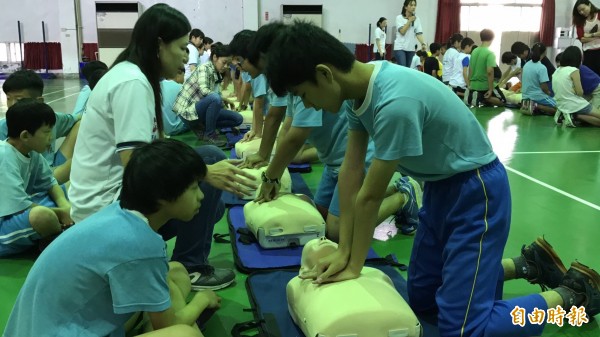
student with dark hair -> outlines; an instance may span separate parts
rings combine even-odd
[[[52,169],[54,176],[60,185],[69,181],[73,153],[80,125],[79,120],[75,115],[55,112],[56,122],[52,128],[52,136],[50,146],[41,153]],[[44,102],[43,94],[44,84],[41,77],[31,70],[18,70],[9,76],[3,84],[3,90],[7,97],[7,104],[8,109],[18,101],[25,98],[35,99],[40,102]],[[8,136],[7,119],[0,119],[0,139],[5,140]],[[56,148],[56,140],[65,137],[60,148]]]
[[[449,84],[453,90],[458,96],[463,97],[469,84],[468,72],[471,52],[474,42],[471,38],[467,37],[462,40],[460,45],[461,51],[456,58],[454,67],[459,70],[450,80]]]
[[[560,66],[555,73],[552,79],[554,93],[557,104],[557,111],[554,117],[557,124],[563,119],[566,126],[575,127],[573,119],[580,120],[595,126],[600,127],[600,110],[589,103],[586,99],[582,97],[584,95],[579,68],[582,62],[582,52],[577,46],[569,46],[562,54],[560,60]]]
[[[162,115],[165,134],[171,136],[177,135],[189,131],[188,127],[178,115],[172,110],[175,100],[181,91],[184,80],[184,75],[181,70],[174,78],[166,79],[161,80],[162,110]]]
[[[99,69],[97,70],[96,70],[90,75],[89,84],[90,89],[93,90],[99,81],[108,71],[107,69]]]
[[[421,22],[415,13],[417,5],[417,0],[404,0],[401,14],[396,17],[396,22],[397,32],[393,50],[394,50],[394,55],[398,64],[409,68],[415,52],[413,48],[418,39],[423,50],[426,46],[423,37],[423,32]]]
[[[215,46],[211,55],[211,61],[201,66],[186,80],[173,105],[173,111],[180,116],[189,129],[195,132],[199,139],[211,145],[222,147],[228,142],[220,137],[217,130],[223,128],[231,128],[239,126],[243,122],[243,118],[236,110],[233,101],[226,97],[222,97],[218,84],[222,81],[224,73],[228,70],[228,66],[231,61],[231,53],[228,46]],[[231,110],[225,108],[229,106]]]
[[[437,79],[441,80],[440,76],[439,78],[440,63],[438,59],[440,52],[441,44],[433,42],[435,43],[430,44],[429,50],[430,48],[431,55],[425,59],[424,66],[424,72],[427,74],[432,76]]]
[[[504,87],[508,81],[514,77],[521,79],[522,68],[526,61],[525,59],[522,64],[522,60],[516,55],[511,52],[504,52],[501,57],[501,62],[509,66],[509,68],[503,72],[498,82],[498,87]]]
[[[574,5],[572,13],[573,24],[576,26],[577,38],[581,41],[584,53],[583,64],[593,70],[596,74],[600,75],[600,10],[592,3],[588,0],[578,0]]]
[[[185,65],[185,70],[184,79],[187,80],[195,70],[198,64],[200,56],[199,49],[203,45],[203,41],[205,37],[204,33],[199,29],[195,28],[190,31],[189,36],[189,40],[187,45],[187,49],[189,53],[189,57],[187,62]]]
[[[112,67],[95,88],[89,99],[85,117],[82,121],[82,137],[77,141],[71,178],[70,198],[72,205],[72,216],[78,223],[119,198],[122,184],[123,171],[129,162],[132,151],[139,146],[161,137],[163,130],[160,78],[174,78],[187,61],[186,48],[190,26],[189,21],[181,12],[165,4],[157,4],[146,10],[136,22],[129,45],[119,56]],[[205,146],[196,149],[208,166],[208,173],[201,186],[205,199],[199,213],[189,222],[170,221],[160,229],[165,241],[177,235],[172,259],[183,264],[193,278],[193,289],[207,288],[216,289],[232,284],[235,274],[229,269],[214,269],[208,263],[214,225],[223,215],[223,205],[220,199],[222,189],[242,196],[245,186],[253,187],[254,183],[242,177],[252,178],[242,170],[234,166],[237,162],[222,160],[226,157],[217,147]]]
[[[594,72],[588,67],[582,64],[579,68],[581,80],[582,87],[584,94],[584,96],[591,97],[591,103],[593,107],[600,109],[600,76]],[[555,61],[558,67],[560,67],[560,62],[563,52],[556,54]]]
[[[460,53],[459,51],[462,41],[464,37],[458,33],[454,33],[450,38],[448,42],[449,47],[443,57],[443,67],[442,80],[445,84],[449,84],[450,80],[456,77],[462,73],[462,67],[456,67],[456,59]]]
[[[0,140],[0,189],[2,193],[0,200],[0,258],[25,251],[38,243],[40,239],[47,238],[61,232],[61,225],[71,225],[70,205],[65,196],[64,192],[55,179],[47,162],[41,154],[50,146],[52,138],[52,129],[56,122],[56,115],[48,105],[29,98],[25,98],[10,107],[7,112],[8,139]]]
[[[242,142],[251,140],[255,138],[262,138],[259,151],[246,157],[242,167],[260,167],[266,165],[271,156],[279,128],[284,118],[288,104],[288,95],[277,96],[272,91],[263,72],[264,60],[263,56],[268,50],[274,38],[285,26],[278,21],[261,27],[258,31],[243,31],[235,35],[232,41],[237,47],[234,59],[243,71],[249,74],[251,78],[250,82],[254,99],[252,129],[243,136]]]
[[[386,46],[386,34],[385,30],[387,26],[387,20],[385,17],[381,17],[376,24],[377,28],[375,30],[374,42],[373,46],[374,60],[385,60]]]
[[[72,114],[76,116],[83,114],[87,102],[90,94],[93,88],[90,82],[94,73],[99,70],[103,70],[108,71],[108,66],[104,62],[98,61],[93,61],[86,63],[82,69],[82,73],[85,79],[88,83],[81,90],[77,98]],[[97,84],[98,77],[94,79]]]
[[[530,49],[528,45],[520,41],[516,41],[511,47],[511,53],[515,54],[520,60],[521,68],[523,68],[526,62],[530,60]],[[553,73],[556,69],[550,60],[546,57],[541,60],[542,64],[546,67],[548,78],[552,78]]]
[[[494,69],[496,66],[496,57],[489,47],[492,43],[494,38],[494,32],[488,29],[483,29],[480,34],[482,45],[475,50],[471,55],[469,70],[469,77],[470,89],[465,101],[468,105],[477,107],[481,104],[486,104],[496,106],[502,106],[507,102],[504,96],[494,81]]]
[[[317,284],[347,280],[359,277],[372,240],[377,214],[390,178],[396,170],[425,181],[424,198],[408,271],[408,294],[412,309],[417,313],[437,312],[440,336],[535,336],[541,334],[544,326],[525,322],[523,326],[513,324],[510,313],[517,305],[528,312],[561,306],[583,306],[590,317],[600,312],[600,274],[575,261],[568,272],[550,245],[541,237],[522,250],[522,255],[513,259],[501,259],[509,233],[511,208],[508,178],[504,167],[495,154],[485,132],[473,114],[445,85],[424,74],[385,62],[361,63],[334,37],[311,23],[296,23],[281,33],[268,55],[267,75],[276,93],[288,91],[302,98],[304,106],[339,112],[345,100],[354,100],[352,109],[348,111],[349,127],[347,150],[339,174],[340,186],[340,243],[336,252],[321,259],[315,268],[302,274],[302,278],[315,280]],[[542,293],[501,301],[503,279],[521,278],[555,289]],[[364,176],[365,156],[369,138],[374,139],[375,158]],[[483,41],[492,41],[485,31]]]
[[[556,112],[556,102],[553,97],[548,84],[552,79],[548,78],[546,69],[540,61],[546,57],[546,46],[538,42],[532,47],[531,60],[527,62],[523,68],[522,79],[522,100],[530,100],[529,109],[523,111],[528,114],[541,113],[546,115],[553,116]]]
[[[201,65],[206,63],[210,61],[211,59],[212,46],[213,42],[214,42],[212,38],[208,37],[204,37],[203,42],[203,46],[202,48],[203,52],[199,58],[199,64]]]
[[[428,55],[426,51],[420,50],[416,52],[416,54],[419,58],[419,64],[417,69],[422,72],[424,71],[424,65],[425,61],[428,57]]]
[[[198,184],[205,177],[207,169],[201,157],[186,144],[173,140],[158,140],[138,148],[134,151],[124,172],[120,202],[113,203],[62,234],[45,250],[34,264],[18,296],[4,333],[5,336],[57,336],[61,335],[82,336],[125,336],[125,324],[130,320],[134,321],[143,312],[149,316],[151,325],[156,330],[182,324],[198,329],[195,322],[205,309],[218,309],[221,299],[211,291],[197,292],[187,304],[191,289],[190,280],[183,265],[177,262],[168,262],[165,243],[157,233],[171,218],[189,222],[197,213],[204,196]]]

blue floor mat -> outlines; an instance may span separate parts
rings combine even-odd
[[[262,336],[304,337],[302,331],[296,326],[288,312],[288,308],[286,292],[286,286],[289,281],[299,273],[296,271],[290,271],[276,270],[278,271],[261,272],[253,273],[247,278],[246,285],[253,313],[257,327]],[[406,280],[392,266],[377,264],[367,264],[373,267],[380,269],[390,277],[398,291],[404,299],[408,301]],[[423,337],[438,337],[439,333],[436,323],[425,317],[418,317],[423,327]]]
[[[274,269],[291,268],[299,269],[302,251],[302,247],[294,247],[275,249],[264,249],[256,242],[245,244],[239,241],[240,235],[237,230],[246,228],[245,220],[243,212],[243,206],[234,206],[228,210],[228,219],[231,242],[234,254],[234,260],[237,268],[244,273],[249,273],[254,271]],[[380,257],[371,249],[367,258],[370,259],[376,259]]]

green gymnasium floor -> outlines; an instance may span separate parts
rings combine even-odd
[[[552,118],[523,116],[516,111],[498,109],[476,109],[472,111],[487,131],[496,151],[508,170],[512,190],[513,206],[512,225],[505,253],[506,258],[519,254],[521,246],[529,243],[542,233],[555,248],[567,266],[576,259],[600,271],[600,245],[597,241],[600,235],[600,130],[592,128],[567,129],[555,127]],[[222,308],[209,323],[205,335],[209,337],[229,337],[233,324],[251,319],[251,314],[243,310],[250,307],[244,285],[245,275],[238,273],[235,286],[217,292],[223,299]],[[19,290],[33,262],[31,255],[0,260],[0,332],[3,330]],[[46,80],[45,99],[56,111],[71,112],[82,84],[76,80]],[[401,262],[408,262],[413,238],[399,235],[387,242],[374,242],[374,248],[380,255],[395,253]],[[581,327],[547,325],[543,336],[600,336],[600,329],[597,320]],[[234,267],[230,245],[214,243],[210,260],[218,267]],[[504,292],[506,299],[538,292],[540,288],[520,280],[505,283]],[[317,186],[323,165],[313,165],[313,172],[303,176],[313,192]],[[215,233],[227,233],[227,224],[225,216],[216,226]],[[6,109],[6,98],[2,92],[0,99],[0,117],[4,116]],[[182,137],[193,145],[193,137]],[[171,250],[174,242],[168,242]]]

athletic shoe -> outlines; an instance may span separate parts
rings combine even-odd
[[[594,270],[576,261],[571,264],[571,268],[567,272],[560,285],[571,290],[576,294],[584,296],[584,301],[582,305],[585,309],[586,313],[590,318],[600,313],[600,275]]]
[[[419,211],[418,198],[417,196],[422,194],[420,186],[415,180],[409,177],[402,177],[394,183],[396,190],[404,194],[408,199],[404,205],[395,215],[395,224],[400,226],[401,233],[405,235],[411,235],[415,233],[418,227],[419,221],[418,213]]]
[[[209,145],[213,145],[221,148],[226,146],[227,144],[227,140],[222,137],[220,137],[218,133],[214,132],[210,134],[205,134],[202,140]]]
[[[209,290],[217,290],[225,288],[232,284],[235,280],[235,274],[232,269],[215,268],[211,266],[207,266],[205,267],[197,268],[190,273],[191,287],[195,291],[208,289]]]
[[[538,273],[527,279],[531,284],[539,284],[543,291],[558,287],[567,271],[561,260],[550,244],[542,237],[538,237],[535,241],[528,246],[523,245],[521,252],[521,254],[525,259],[528,264],[534,266]]]

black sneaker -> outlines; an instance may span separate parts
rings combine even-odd
[[[586,313],[590,318],[600,313],[600,275],[594,270],[576,261],[571,264],[571,268],[567,272],[560,285],[571,290],[575,293],[586,297],[581,305],[585,308]]]
[[[533,265],[537,270],[537,274],[527,280],[533,284],[539,284],[544,291],[558,287],[567,271],[561,260],[550,244],[542,237],[538,237],[535,241],[528,246],[523,245],[521,252],[527,263]]]
[[[191,288],[196,291],[209,289],[210,290],[217,290],[225,288],[232,284],[235,280],[235,274],[232,269],[216,268],[207,265],[206,267],[198,268],[194,271],[189,273],[191,282]]]
[[[226,147],[227,143],[226,139],[215,132],[211,134],[205,134],[202,140],[209,145],[213,145],[218,147],[221,148]]]

